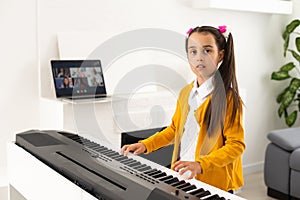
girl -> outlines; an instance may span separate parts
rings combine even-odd
[[[235,63],[233,41],[231,33],[226,36],[226,26],[220,26],[218,29],[210,26],[203,26],[188,30],[186,42],[186,51],[191,70],[196,76],[195,81],[182,89],[179,96],[175,113],[170,126],[148,138],[137,143],[129,145],[124,145],[121,150],[121,154],[128,155],[129,151],[134,151],[134,154],[148,153],[174,142],[174,147],[172,159],[172,169],[179,172],[180,176],[189,171],[189,179],[194,178],[229,192],[232,192],[243,185],[242,163],[241,156],[245,148],[243,124],[242,119],[242,102],[239,94],[235,71]]]

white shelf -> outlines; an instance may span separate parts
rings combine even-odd
[[[193,0],[193,4],[191,5],[195,8],[208,9],[217,9],[232,10],[239,11],[256,12],[260,13],[281,14],[292,14],[293,9],[292,2],[293,1],[287,0]]]

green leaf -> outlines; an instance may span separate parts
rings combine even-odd
[[[284,40],[284,57],[286,57],[286,52],[288,48],[289,42],[289,37],[286,37]]]
[[[278,114],[281,119],[281,117],[285,109],[284,108],[282,104],[281,104],[278,110]]]
[[[298,90],[300,86],[300,79],[294,78],[293,78],[290,83],[289,90],[290,91],[293,93],[296,93],[297,89]]]
[[[273,72],[271,76],[271,79],[274,80],[284,80],[290,78],[290,76],[287,71],[279,71],[277,72]]]
[[[296,19],[294,20],[287,25],[285,31],[285,33],[286,31],[288,35],[289,34],[293,32],[300,24],[300,20],[298,19]]]
[[[289,44],[289,39],[290,35],[300,24],[300,20],[296,19],[297,20],[294,20],[287,25],[285,31],[284,31],[282,36],[284,40],[284,57],[286,56],[286,52]]]
[[[293,50],[289,50],[292,54],[295,59],[299,62],[300,62],[300,55],[298,54]]]
[[[300,37],[297,37],[295,41],[296,45],[296,47],[299,53],[300,53]]]
[[[295,64],[292,62],[290,62],[284,65],[280,68],[280,71],[286,71],[287,72],[291,70],[295,67]]]
[[[297,118],[297,111],[293,111],[290,115],[288,115],[285,119],[286,124],[290,127],[294,124]]]
[[[282,105],[285,110],[292,102],[296,93],[295,92],[291,92],[290,90],[286,92],[283,96],[281,105]]]
[[[289,89],[289,87],[288,87],[286,88],[285,88],[283,92],[282,92],[277,96],[276,101],[277,103],[281,103],[284,95]]]

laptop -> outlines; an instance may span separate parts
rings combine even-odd
[[[101,98],[107,98],[107,96],[103,72],[100,60],[51,60],[51,65],[56,97],[63,100],[73,101],[78,100],[93,100]]]

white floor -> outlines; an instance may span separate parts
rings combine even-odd
[[[267,196],[267,189],[264,183],[263,173],[261,172],[259,173],[255,173],[247,175],[243,178],[245,179],[245,184],[240,193],[237,194],[237,195],[250,200],[271,200],[275,199]]]
[[[254,173],[245,176],[245,185],[242,189],[240,193],[236,195],[246,198],[250,200],[273,200],[273,198],[267,196],[266,193],[266,187],[263,180],[263,173]],[[11,186],[10,196],[10,200],[27,200],[13,188]],[[6,187],[0,187],[0,200],[8,200],[8,188]]]

